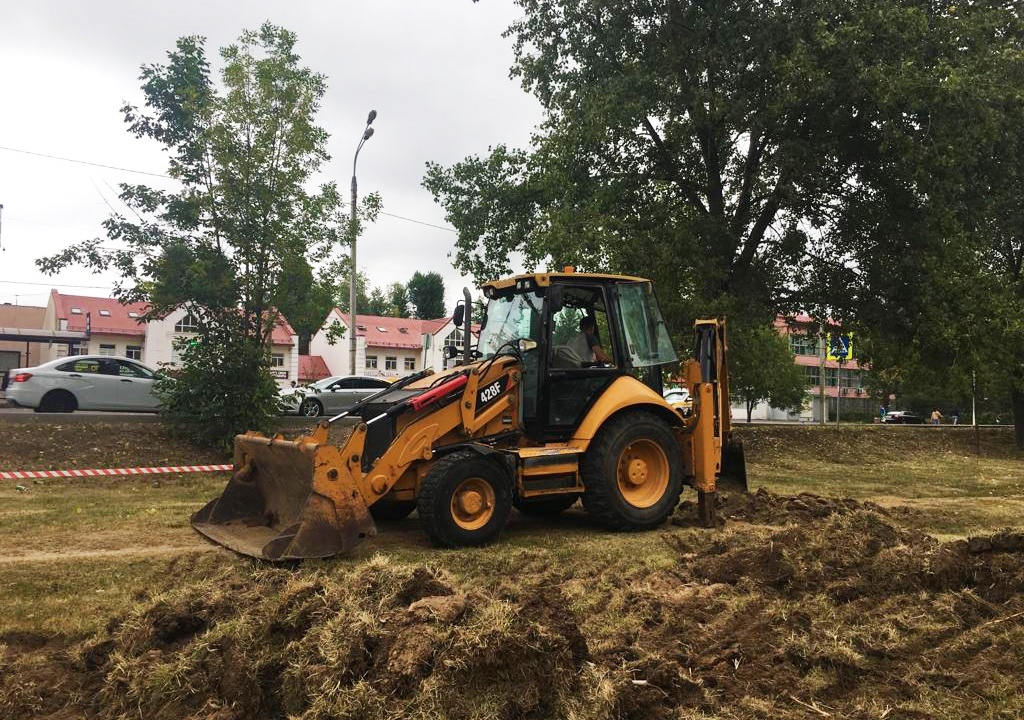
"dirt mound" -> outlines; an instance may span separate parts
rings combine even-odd
[[[377,558],[341,576],[296,574],[287,570],[238,571],[160,596],[137,614],[112,622],[106,635],[67,648],[42,652],[12,645],[0,655],[0,707],[3,717],[19,719],[64,712],[111,719],[128,715],[151,718],[392,717],[401,707],[408,716],[484,717],[547,717],[574,684],[588,655],[586,644],[558,588],[525,588],[520,597],[491,598],[457,591],[451,579],[435,568],[398,566]]]
[[[868,510],[884,515],[902,515],[913,514],[913,510],[907,508],[885,509],[873,503],[847,498],[833,498],[807,493],[787,496],[771,493],[763,488],[751,493],[719,493],[717,497],[717,512],[721,522],[728,520],[767,525],[782,525],[792,523],[805,523],[838,514],[843,515],[864,510]],[[695,526],[697,522],[697,501],[687,500],[679,504],[672,520],[673,524],[685,527]]]
[[[1024,534],[1008,532],[946,544],[904,527],[874,505],[756,496],[749,505],[733,503],[732,511],[757,518],[766,506],[783,508],[802,523],[763,526],[734,523],[712,533],[673,529],[662,534],[676,558],[673,566],[581,581],[570,568],[529,563],[521,576],[497,583],[492,592],[466,591],[454,577],[431,565],[401,565],[379,556],[358,566],[306,571],[243,566],[151,598],[135,613],[112,621],[104,634],[66,647],[47,637],[5,638],[0,653],[0,715],[17,720],[30,717],[265,718],[581,718],[778,717],[914,718],[1019,717],[1024,713],[1024,671],[1019,647],[1024,646]],[[584,615],[573,609],[591,597],[598,581],[608,598]]]

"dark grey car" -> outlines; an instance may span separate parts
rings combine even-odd
[[[389,381],[381,378],[358,376],[331,376],[305,387],[283,390],[281,396],[287,407],[286,413],[315,417],[323,415],[336,415],[368,396],[392,385]]]

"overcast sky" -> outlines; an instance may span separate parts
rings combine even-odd
[[[115,210],[128,213],[116,198],[121,181],[161,186],[168,181],[127,170],[158,174],[166,172],[165,157],[156,143],[129,135],[119,110],[124,101],[142,105],[138,76],[141,63],[162,63],[181,35],[206,36],[207,56],[219,71],[218,49],[267,20],[297,33],[302,64],[327,76],[328,89],[318,121],[331,135],[328,148],[332,157],[318,180],[336,180],[347,201],[353,158],[369,109],[376,109],[375,133],[360,152],[357,173],[360,197],[374,190],[382,195],[384,214],[359,240],[357,260],[375,287],[408,280],[416,270],[443,275],[449,311],[469,280],[453,270],[449,256],[456,236],[421,183],[427,160],[449,165],[498,143],[524,148],[541,118],[540,105],[509,77],[513,42],[500,35],[520,13],[510,0],[354,0],[289,2],[192,0],[161,3],[138,0],[0,0],[0,246],[0,302],[44,306],[51,287],[70,294],[108,296],[113,279],[73,267],[55,276],[42,275],[34,261],[87,238],[103,236],[101,222]]]

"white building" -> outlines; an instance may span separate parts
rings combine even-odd
[[[328,315],[321,329],[310,340],[310,355],[322,357],[333,375],[361,375],[391,377],[402,377],[427,368],[439,371],[447,366],[442,352],[447,344],[462,348],[463,331],[455,327],[450,318],[424,320],[362,315],[356,315],[356,332],[357,348],[355,369],[350,367],[350,338],[348,331],[350,316],[335,307]],[[346,330],[332,345],[328,338],[328,329],[336,323]]]
[[[174,348],[174,339],[194,335],[198,326],[197,320],[183,309],[175,310],[163,319],[146,322],[143,318],[147,308],[145,303],[123,304],[114,299],[62,294],[53,289],[44,316],[44,329],[82,331],[89,329],[89,340],[69,344],[52,343],[42,349],[43,362],[70,355],[115,355],[129,357],[156,368],[162,365],[177,366],[179,358]],[[299,378],[298,336],[283,318],[273,330],[271,354],[273,375],[282,388]]]

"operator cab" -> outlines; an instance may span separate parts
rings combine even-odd
[[[594,403],[617,378],[623,375],[642,375],[660,381],[660,372],[646,372],[665,364],[679,362],[649,281],[625,276],[576,273],[568,269],[562,273],[523,275],[483,286],[488,304],[477,347],[478,356],[486,359],[498,354],[518,354],[523,364],[521,424],[527,436],[538,441],[561,441],[570,438]],[[523,351],[535,341],[537,347]]]

